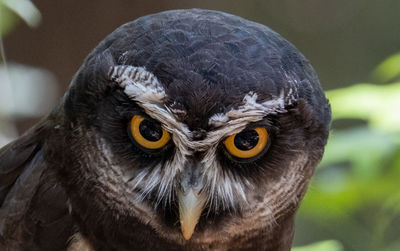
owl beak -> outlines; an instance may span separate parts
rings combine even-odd
[[[200,217],[202,211],[206,202],[206,196],[197,189],[190,188],[183,192],[182,190],[178,192],[179,209],[181,229],[183,236],[186,240],[189,240],[193,234],[195,228],[197,224]]]

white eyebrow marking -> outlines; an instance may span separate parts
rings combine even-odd
[[[225,114],[221,113],[217,113],[210,117],[208,124],[216,128],[223,126],[223,125],[228,126],[231,124],[234,124],[238,122],[247,121],[247,123],[256,121],[260,120],[267,115],[281,113],[286,112],[285,106],[284,97],[283,93],[277,98],[266,101],[262,103],[257,103],[258,94],[251,92],[244,96],[243,100],[243,104],[236,109],[232,109]]]
[[[215,127],[213,130],[208,132],[204,139],[196,141],[192,140],[194,134],[189,129],[187,125],[181,122],[177,118],[178,113],[164,104],[166,96],[165,90],[154,74],[148,71],[143,67],[139,67],[123,65],[119,65],[111,68],[109,74],[109,79],[119,84],[124,90],[128,97],[137,102],[138,105],[142,107],[149,116],[159,121],[167,131],[173,134],[173,140],[176,146],[180,151],[176,151],[184,156],[190,155],[194,151],[205,151],[209,150],[211,146],[215,145],[228,136],[241,131],[250,123],[262,120],[266,115],[286,112],[285,105],[285,100],[283,91],[279,97],[260,103],[257,102],[257,94],[253,92],[246,94],[243,99],[243,104],[236,109],[232,109],[225,114],[219,113],[212,116],[209,120],[209,124]]]
[[[163,101],[166,95],[163,87],[156,77],[152,73],[147,71],[144,67],[122,66],[117,66],[110,69],[109,75],[112,80],[118,83],[123,88],[125,88],[125,92],[132,98],[138,102],[143,103],[153,103],[162,104]]]
[[[110,79],[118,83],[129,97],[137,102],[149,115],[163,124],[167,130],[174,134],[176,140],[192,149],[201,150],[207,150],[210,145],[217,143],[222,139],[234,133],[239,132],[245,128],[248,123],[255,122],[263,119],[266,115],[286,112],[285,105],[285,101],[283,91],[279,97],[260,103],[257,102],[258,95],[253,92],[246,94],[243,99],[243,104],[236,109],[232,109],[226,113],[217,113],[210,117],[209,121],[209,125],[213,126],[214,130],[209,132],[206,138],[200,141],[192,141],[192,133],[185,124],[178,121],[175,116],[180,112],[167,107],[164,103],[166,96],[165,90],[154,74],[148,71],[143,67],[138,67],[123,65],[118,65],[110,69],[109,75]],[[180,149],[185,153],[188,149]]]

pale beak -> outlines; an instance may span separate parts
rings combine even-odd
[[[205,204],[207,199],[205,195],[199,191],[201,189],[189,188],[184,192],[182,190],[178,192],[179,209],[181,229],[183,235],[186,240],[189,240],[193,234],[195,228],[197,224]]]

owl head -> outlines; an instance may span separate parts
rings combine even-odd
[[[263,25],[221,12],[194,9],[170,11],[143,17],[122,26],[106,37],[86,59],[74,78],[61,104],[50,117],[55,126],[47,145],[49,162],[53,162],[70,200],[71,211],[85,235],[100,242],[124,241],[128,243],[134,240],[140,231],[143,240],[154,240],[183,245],[211,245],[234,239],[238,243],[254,240],[261,235],[264,242],[274,239],[291,240],[293,233],[293,216],[307,188],[308,182],[323,153],[329,131],[330,109],[315,72],[303,55],[292,45],[276,33]]]

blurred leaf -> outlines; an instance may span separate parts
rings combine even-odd
[[[322,241],[305,246],[299,247],[295,247],[290,250],[294,251],[340,251],[344,250],[342,244],[339,242],[335,240],[329,240],[325,241]]]
[[[0,28],[2,28],[2,31],[7,31],[16,23],[15,16],[10,13],[11,11],[15,13],[31,27],[35,27],[39,24],[41,19],[41,15],[39,11],[33,3],[29,0],[0,0]],[[4,34],[6,32],[1,32]]]
[[[18,20],[18,16],[3,4],[2,0],[0,0],[0,35],[3,35],[7,33],[14,27]]]
[[[367,205],[378,204],[382,204],[389,194],[396,197],[398,185],[398,180],[400,176],[400,168],[395,168],[392,162],[397,154],[400,147],[398,142],[392,133],[379,131],[366,128],[354,128],[350,130],[332,132],[327,145],[324,157],[310,185],[310,188],[304,200],[300,212],[312,217],[334,218],[345,217]]]
[[[380,169],[383,159],[393,154],[399,141],[394,137],[392,133],[375,130],[364,127],[359,128],[354,128],[343,131],[332,131],[330,135],[328,143],[325,149],[325,153],[320,165],[325,166],[333,164],[333,163],[346,162],[355,166],[363,166],[363,170],[371,172],[375,169]]]
[[[360,84],[352,86],[346,88],[338,89],[327,92],[327,96],[331,103],[333,119],[357,118],[367,120],[371,126],[381,130],[390,131],[395,131],[400,132],[400,114],[399,110],[400,104],[400,83],[397,83],[383,86],[368,84]]]
[[[7,69],[0,63],[0,90],[3,90],[0,93],[0,116],[6,116],[13,119],[31,117],[38,117],[46,115],[53,108],[57,101],[57,89],[56,80],[53,74],[43,69],[17,64],[9,64]]]
[[[372,75],[373,79],[377,81],[378,82],[386,83],[400,77],[400,53],[393,55],[388,58],[381,63],[373,72]]]
[[[374,179],[367,180],[363,179],[358,179],[358,176],[353,175],[349,175],[343,180],[339,191],[328,190],[325,188],[327,179],[320,179],[316,177],[311,184],[310,188],[303,201],[299,214],[316,219],[322,219],[326,220],[330,219],[347,218],[357,211],[361,210],[366,207],[385,204],[385,199],[388,195],[393,194],[393,200],[397,199],[400,194],[400,190],[398,193],[398,180],[399,174],[392,172],[381,176],[378,176]],[[386,205],[388,206],[397,207],[399,204]],[[335,180],[330,181],[335,184]]]

